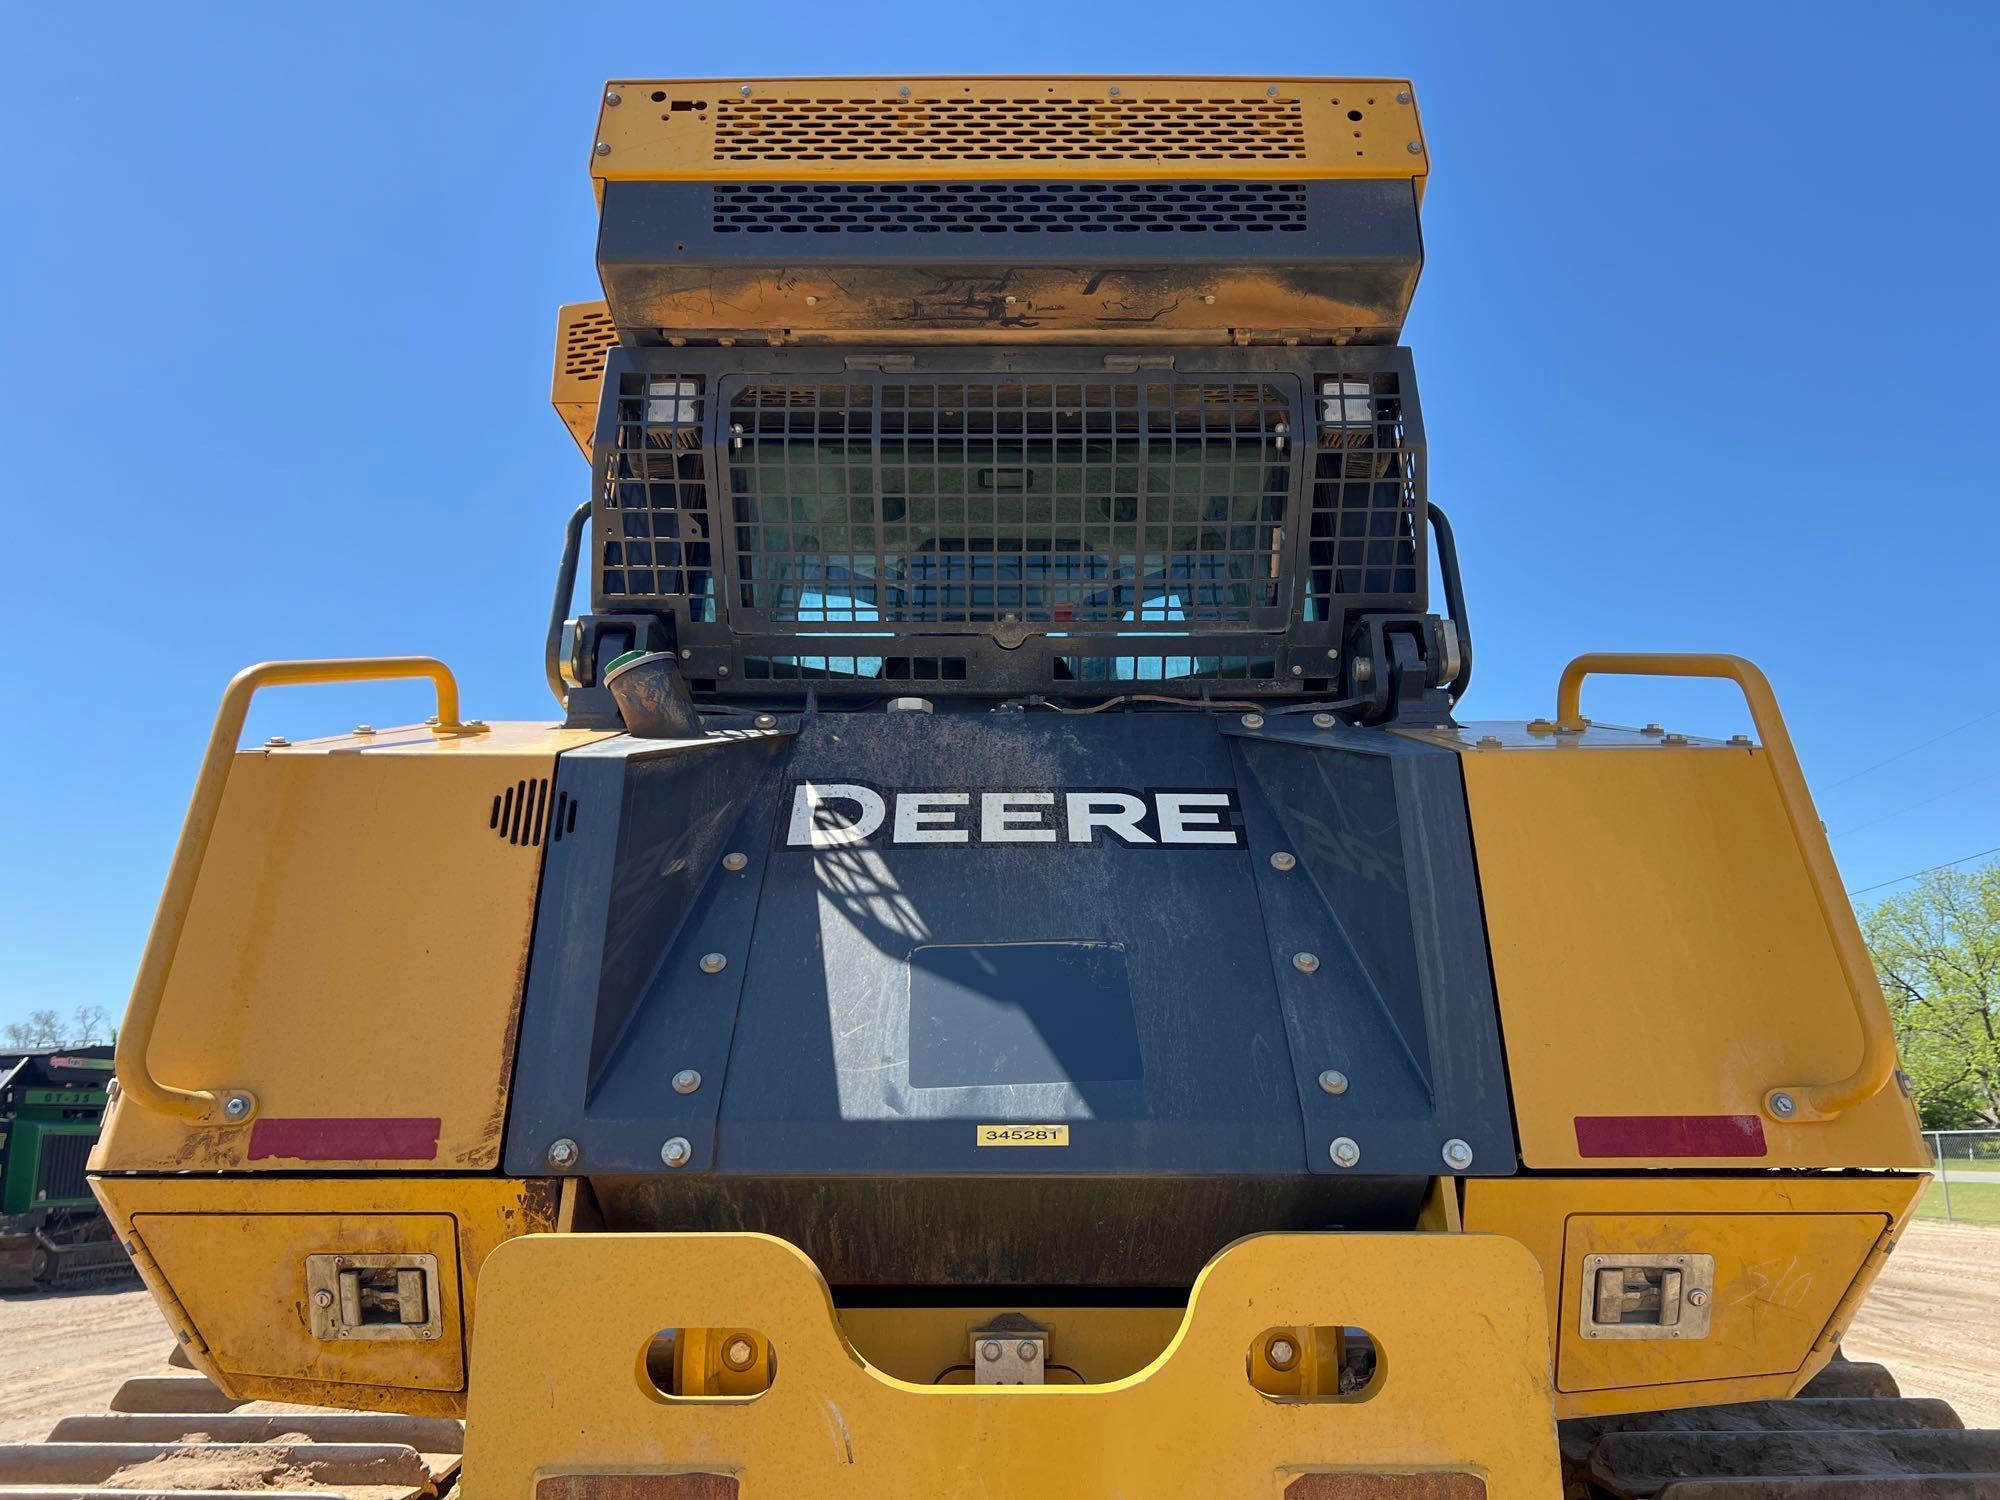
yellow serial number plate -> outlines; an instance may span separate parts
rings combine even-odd
[[[1066,1147],[1069,1143],[1069,1127],[1065,1124],[1046,1124],[1042,1125],[981,1125],[977,1127],[977,1145],[981,1147]]]

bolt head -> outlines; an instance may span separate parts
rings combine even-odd
[[[1345,1136],[1336,1138],[1329,1144],[1329,1158],[1337,1165],[1344,1168],[1351,1167],[1357,1164],[1360,1158],[1360,1148],[1354,1140]]]
[[[679,652],[680,659],[685,660],[691,660],[694,654],[692,648],[682,648]]]
[[[727,962],[726,956],[720,953],[712,952],[702,956],[698,966],[702,972],[713,975],[721,972],[726,968]]]
[[[1293,664],[1289,670],[1291,675],[1295,677],[1303,677],[1305,670],[1302,664]]]
[[[1795,1099],[1789,1093],[1779,1092],[1772,1095],[1770,1101],[1771,1113],[1780,1118],[1790,1118],[1795,1114],[1797,1108]]]
[[[702,1081],[701,1073],[693,1069],[682,1069],[673,1075],[672,1086],[676,1092],[685,1095],[695,1093],[699,1088]]]
[[[314,1292],[314,1301],[317,1306],[324,1308],[332,1306],[335,1300],[334,1294],[329,1290],[323,1288]]]
[[[1294,869],[1298,863],[1295,855],[1285,851],[1273,852],[1269,859],[1271,867],[1281,872],[1288,872]]]
[[[981,1344],[981,1357],[988,1361],[997,1361],[1001,1356],[1003,1351],[999,1342],[995,1340],[987,1340]]]
[[[546,1159],[551,1167],[562,1169],[575,1165],[581,1153],[576,1142],[569,1138],[560,1138],[550,1145],[546,1154]]]
[[[805,298],[805,303],[809,306],[816,306],[819,300],[818,296],[809,294]]]
[[[598,141],[595,147],[595,154],[599,156],[605,156],[610,154],[612,148],[608,142]]]
[[[1412,95],[1410,90],[1399,90],[1395,97],[1398,103],[1404,104],[1408,104],[1412,102]]]
[[[1024,1361],[1032,1361],[1037,1353],[1038,1346],[1034,1341],[1023,1340],[1018,1343],[1016,1353],[1018,1358]]]
[[[1266,1345],[1265,1356],[1268,1363],[1275,1369],[1284,1370],[1288,1369],[1295,1363],[1298,1356],[1298,1348],[1290,1339],[1278,1337],[1270,1340]]]
[[[1320,966],[1320,961],[1317,955],[1309,952],[1302,951],[1295,953],[1292,957],[1292,964],[1298,971],[1308,974],[1315,973]]]
[[[752,96],[753,92],[752,87],[746,84],[740,87],[739,92],[742,97],[748,98]]]
[[[1318,1084],[1322,1091],[1330,1095],[1342,1095],[1347,1091],[1348,1081],[1345,1074],[1337,1070],[1328,1069],[1321,1072],[1318,1077]]]
[[[912,89],[909,85],[904,85],[899,88],[899,97],[906,98],[912,97]]]
[[[223,1113],[230,1120],[239,1121],[248,1117],[251,1112],[251,1101],[246,1095],[234,1094],[227,1097],[223,1104]]]
[[[621,95],[614,91],[606,93],[604,101],[607,107],[618,107],[622,102]]]
[[[668,1140],[662,1145],[660,1153],[662,1161],[669,1167],[678,1168],[684,1166],[692,1159],[692,1145],[686,1138],[677,1136]]]
[[[1263,714],[1251,712],[1243,714],[1240,721],[1243,727],[1254,730],[1262,728],[1265,722]]]
[[[357,725],[353,732],[357,736],[366,736],[375,734],[374,727],[369,724],[363,723]]]
[[[723,1349],[723,1359],[730,1368],[741,1371],[748,1368],[755,1359],[755,1347],[748,1339],[736,1338],[728,1342]]]
[[[1406,151],[1410,154],[1416,155],[1421,154],[1423,149],[1422,144],[1418,141],[1412,140],[1406,144]]]
[[[1316,728],[1325,729],[1330,729],[1335,726],[1336,720],[1332,713],[1322,712],[1313,714],[1312,721]]]
[[[1453,1138],[1444,1143],[1442,1154],[1445,1163],[1454,1170],[1466,1170],[1472,1163],[1474,1154],[1468,1143],[1461,1139]]]
[[[1111,86],[1108,91],[1109,97],[1116,98],[1121,96],[1121,89],[1117,86]]]
[[[754,721],[757,728],[767,730],[775,728],[778,722],[775,715],[767,713],[762,713],[757,715]]]
[[[266,742],[267,747],[274,748],[287,747],[290,743],[287,738],[281,735],[273,735],[268,738]]]
[[[1212,305],[1216,302],[1216,298],[1214,294],[1204,294],[1202,300],[1205,305]]]
[[[732,851],[724,856],[721,862],[725,870],[732,872],[739,872],[746,868],[748,863],[747,855],[739,851]]]

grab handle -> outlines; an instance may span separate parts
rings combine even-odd
[[[189,1089],[163,1083],[152,1076],[148,1058],[156,1022],[252,698],[262,687],[426,678],[435,684],[437,713],[433,729],[440,734],[476,733],[483,727],[460,724],[457,682],[447,665],[432,657],[410,656],[267,662],[244,668],[228,684],[207,746],[116,1045],[115,1074],[121,1094],[149,1109],[190,1120],[206,1119],[219,1108],[225,1124],[242,1124],[251,1119],[257,1110],[255,1096],[243,1088]]]
[[[1734,681],[1744,695],[1768,761],[1793,838],[1801,852],[1820,913],[1840,959],[1863,1044],[1861,1058],[1851,1074],[1827,1083],[1776,1086],[1766,1091],[1762,1104],[1768,1116],[1779,1121],[1826,1120],[1876,1095],[1888,1082],[1898,1063],[1893,1029],[1873,964],[1849,905],[1772,689],[1763,672],[1742,657],[1718,654],[1597,653],[1577,657],[1563,670],[1558,689],[1558,723],[1567,729],[1581,729],[1580,696],[1584,679],[1592,674],[1716,678]]]

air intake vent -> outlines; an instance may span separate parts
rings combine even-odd
[[[1302,183],[1079,183],[904,183],[848,184],[766,183],[721,185],[714,189],[713,227],[718,233],[847,234],[1121,234],[1302,232],[1307,228],[1306,193]]]
[[[567,314],[561,325],[560,376],[571,381],[598,381],[602,376],[606,351],[618,342],[616,328],[607,311],[581,310],[571,312]]]
[[[1299,99],[1259,94],[1239,100],[1157,96],[923,98],[889,101],[862,96],[723,99],[716,110],[715,158],[724,162],[1016,162],[1107,163],[1282,162],[1306,157],[1306,132]]]
[[[541,844],[546,828],[553,839],[573,829],[575,806],[565,794],[561,795],[554,820],[549,820],[549,781],[545,778],[519,780],[493,796],[488,826],[511,845],[533,847]]]
[[[91,1195],[85,1173],[87,1159],[95,1138],[88,1133],[51,1133],[42,1134],[36,1181],[37,1202],[88,1199]]]

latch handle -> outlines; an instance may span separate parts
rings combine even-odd
[[[1891,1078],[1897,1061],[1892,1023],[1872,962],[1840,880],[1773,691],[1761,670],[1744,658],[1720,654],[1591,653],[1574,658],[1562,672],[1558,690],[1558,724],[1569,729],[1584,728],[1579,702],[1583,680],[1591,674],[1719,678],[1735,682],[1746,699],[1792,834],[1803,857],[1819,910],[1842,964],[1854,1013],[1862,1031],[1862,1055],[1855,1069],[1845,1077],[1826,1083],[1778,1086],[1765,1091],[1762,1108],[1771,1119],[1783,1122],[1829,1119],[1877,1094]]]
[[[476,733],[482,727],[460,724],[457,683],[449,667],[434,657],[409,656],[264,662],[239,671],[226,688],[202,763],[116,1045],[115,1074],[121,1093],[149,1109],[191,1120],[204,1119],[219,1108],[227,1124],[246,1124],[256,1112],[256,1099],[246,1090],[185,1089],[160,1082],[150,1073],[149,1052],[159,1010],[252,698],[263,687],[427,678],[435,685],[437,734]]]

